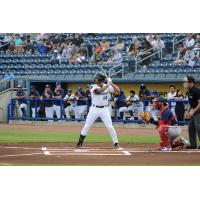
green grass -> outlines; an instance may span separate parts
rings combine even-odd
[[[29,131],[9,130],[0,130],[0,143],[54,143],[72,143],[77,142],[79,135],[80,134],[76,132],[64,133],[56,132],[58,133],[40,132]],[[158,144],[159,142],[159,137],[156,135],[151,135],[147,136],[139,135],[136,136],[123,134],[119,135],[119,139],[120,143],[135,143]],[[101,143],[110,143],[111,139],[109,135],[107,134],[95,134],[89,133],[86,139],[86,142]]]

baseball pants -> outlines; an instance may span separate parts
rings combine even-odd
[[[72,112],[74,112],[75,118],[78,118],[77,106],[73,106],[71,105],[65,108],[65,114],[68,119],[72,118],[70,116],[71,111]]]
[[[57,118],[61,118],[61,106],[55,105],[54,104],[54,108]]]
[[[37,111],[38,112],[40,108],[39,107],[37,108],[31,108],[32,112],[32,118],[35,118],[36,116]]]
[[[22,117],[26,115],[27,105],[28,104],[23,103],[19,105],[19,116]]]
[[[53,118],[54,109],[53,105],[52,107],[45,107],[45,112],[46,118]]]
[[[116,132],[112,124],[111,115],[110,115],[108,107],[103,108],[99,108],[91,106],[91,107],[88,114],[85,124],[81,132],[81,135],[85,136],[87,135],[90,128],[96,119],[100,117],[103,122],[105,125],[112,139],[113,144],[116,143],[118,143],[118,140]]]
[[[200,112],[198,113],[197,113],[190,118],[189,127],[188,125],[189,138],[191,146],[197,147],[197,136],[198,134],[198,138],[200,142]]]
[[[76,117],[81,119],[84,118],[84,114],[87,110],[87,105],[80,105],[82,106],[77,106],[77,114],[78,116]]]

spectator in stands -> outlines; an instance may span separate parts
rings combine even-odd
[[[100,46],[101,46],[103,51],[105,51],[109,49],[110,48],[110,44],[109,41],[106,40],[105,37],[103,37],[101,43],[100,41]]]
[[[42,42],[39,43],[38,48],[38,52],[41,54],[46,54],[47,52],[47,48],[46,41],[45,37]]]
[[[195,43],[195,40],[193,38],[191,33],[187,35],[187,38],[185,42],[184,40],[184,47],[185,51],[194,47]]]
[[[134,58],[136,57],[138,53],[137,46],[135,43],[131,43],[130,47],[128,51],[128,55]]]
[[[114,50],[123,51],[125,46],[124,42],[122,38],[122,37],[119,36],[117,39],[116,45],[114,46]]]
[[[184,116],[185,110],[184,102],[176,102],[175,109],[175,111],[176,117],[178,121],[182,121],[184,120]],[[177,100],[183,100],[184,98],[183,94],[182,93],[181,89],[179,89],[176,91],[176,95],[174,99]]]
[[[102,46],[101,48],[101,43],[99,42],[96,43],[95,53],[102,54],[103,50]]]
[[[103,62],[103,58],[102,58],[101,54],[95,51],[94,52],[94,53],[92,57],[90,59],[91,63],[94,64],[99,64]]]
[[[32,118],[38,117],[37,116],[37,114],[40,108],[39,101],[40,96],[39,92],[35,89],[35,86],[31,86],[30,91],[29,98],[31,99],[30,101],[30,105],[32,113]],[[39,100],[34,100],[37,99]]]
[[[147,34],[146,38],[145,36],[147,43],[148,41],[151,45],[152,41],[154,41],[154,34],[150,33],[148,34]]]
[[[167,98],[168,102],[170,100],[175,100],[176,95],[177,97],[176,89],[175,85],[170,85],[169,90],[170,90],[168,94],[167,93]],[[174,115],[175,117],[176,115],[175,110],[176,102],[171,102],[171,110]]]
[[[51,64],[61,64],[61,57],[58,51],[56,50],[54,50],[53,55],[50,61]]]
[[[12,40],[13,42],[13,34],[9,33],[7,33],[4,37],[2,41],[1,39],[1,45],[3,45],[3,49],[4,51],[8,50],[9,45]]]
[[[70,62],[68,61],[71,59],[73,51],[73,47],[71,41],[68,45],[66,44],[65,43],[64,48],[62,52],[62,57],[61,55],[62,59],[62,60]]]
[[[15,37],[14,41],[15,49],[16,54],[17,53],[21,53],[23,50],[23,43],[22,39],[21,39],[19,34],[16,34]]]
[[[83,52],[82,52],[78,54],[77,53],[76,63],[78,64],[85,63],[86,62],[86,58]]]
[[[200,61],[200,41],[198,44],[197,42],[194,49],[193,49],[195,52],[197,61]]]
[[[45,89],[41,97],[41,100],[44,100],[45,112],[46,118],[53,118],[54,109],[53,105],[53,101],[51,100],[45,100],[43,99],[52,98],[53,96],[53,91],[52,93],[50,85],[47,84],[45,87]]]
[[[151,43],[154,50],[155,51],[161,50],[161,49],[165,48],[165,44],[163,40],[161,39],[161,35],[159,34],[156,35],[156,40],[153,40],[155,41]]]
[[[46,39],[45,41],[47,49],[47,52],[51,51],[53,48],[53,43],[49,40],[51,39]]]
[[[136,47],[137,48],[141,46],[139,41],[136,35],[137,34],[132,34],[132,38],[131,36],[132,40],[132,43],[134,43]]]
[[[26,117],[26,113],[27,107],[26,101],[24,100],[26,97],[25,92],[22,87],[23,86],[19,85],[17,86],[16,99],[17,99],[16,104],[19,115],[19,117]]]
[[[111,58],[109,59],[107,63],[119,64],[123,62],[123,57],[121,53],[117,50],[112,50],[111,54]]]
[[[188,64],[189,66],[193,67],[195,63],[196,59],[195,53],[192,49],[192,46],[190,49],[189,47],[185,54],[184,59]]]
[[[74,39],[73,38],[72,42],[75,46],[79,48],[80,46],[84,41],[82,37],[81,38],[81,34],[77,33],[76,32]]]
[[[88,53],[88,51],[86,46],[83,42],[80,46],[80,48],[78,52],[80,54],[85,57],[87,57]]]
[[[8,81],[13,80],[14,80],[14,76],[13,72],[11,72],[8,68],[5,72],[3,79],[4,80],[10,80]]]
[[[30,54],[32,54],[34,49],[33,46],[32,39],[31,41],[31,36],[29,35],[27,35],[23,45],[24,45],[24,49],[25,53]]]
[[[59,82],[56,82],[56,87],[53,93],[53,98],[57,99],[61,99],[64,98],[64,91],[61,87],[61,82],[57,81]],[[61,118],[62,110],[62,102],[59,100],[55,100],[54,103],[54,110],[56,114],[57,118]]]
[[[153,50],[151,45],[147,40],[144,45],[144,50],[141,52],[139,52],[139,55],[141,59],[144,59],[145,58],[147,59],[144,60],[143,60],[141,64],[144,66],[148,66],[149,65],[151,61],[151,57],[149,57],[147,56],[150,56],[153,52]],[[146,58],[146,57],[148,57],[148,58]]]
[[[184,60],[185,52],[184,47],[181,45],[179,45],[178,53],[175,61],[173,62],[178,63],[183,63],[186,61]]]

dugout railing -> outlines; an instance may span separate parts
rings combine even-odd
[[[8,120],[22,120],[41,121],[39,120],[45,121],[49,120],[58,121],[85,121],[86,116],[90,106],[87,103],[87,108],[84,114],[84,118],[76,118],[74,117],[70,118],[66,118],[65,111],[64,113],[65,105],[64,99],[60,98],[46,98],[41,100],[40,98],[34,98],[36,99],[28,98],[20,99],[16,98],[12,98],[10,103],[8,105]],[[132,123],[143,123],[143,121],[136,118],[134,120],[126,119],[124,120],[119,118],[119,109],[118,111],[117,106],[114,102],[114,105],[112,111],[112,120],[113,122]],[[54,103],[56,100],[58,106],[60,107],[60,116],[55,116],[55,112],[54,105],[52,107],[53,117],[51,118],[46,116],[45,111],[46,104],[45,103],[46,101]],[[173,102],[183,102],[186,106],[189,100],[169,100],[168,102],[169,108],[171,108]],[[144,112],[146,108],[145,103],[150,103],[153,101],[149,99],[147,100],[148,99],[144,100],[140,100],[138,101],[143,102],[143,110]],[[26,105],[25,112],[26,113],[23,113],[19,110],[21,110],[20,105],[22,105],[22,103]],[[179,121],[178,123],[182,125],[187,124],[187,120],[183,120],[185,121]],[[35,112],[33,117],[33,112]]]

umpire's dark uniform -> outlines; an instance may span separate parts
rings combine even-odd
[[[188,148],[195,149],[197,148],[197,134],[200,141],[200,110],[199,110],[190,118],[188,130],[189,132],[189,137],[191,146]],[[188,96],[189,102],[191,109],[195,109],[198,105],[200,100],[200,88],[196,87],[197,86],[193,86],[188,89]],[[195,81],[193,77],[188,77],[188,79],[190,78],[192,79],[188,81],[194,83]]]

